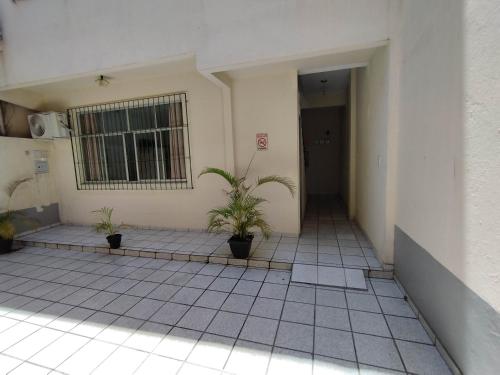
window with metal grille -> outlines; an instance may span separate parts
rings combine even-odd
[[[70,108],[67,112],[70,125],[72,130],[71,137],[75,171],[78,189],[87,190],[156,189],[190,189],[192,185],[186,92],[89,106]]]

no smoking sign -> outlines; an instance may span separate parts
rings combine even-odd
[[[256,136],[256,140],[257,150],[267,150],[268,148],[268,134],[266,133],[257,133]]]

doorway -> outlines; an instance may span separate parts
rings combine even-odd
[[[347,208],[349,196],[349,171],[350,149],[348,116],[349,106],[348,100],[350,77],[350,69],[299,75],[300,117],[300,132],[302,136],[301,144],[303,157],[302,186],[308,196],[302,198],[307,200],[305,211],[306,216],[312,208],[313,202],[324,201],[335,202],[347,218]]]

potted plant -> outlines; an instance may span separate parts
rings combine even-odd
[[[0,214],[0,253],[6,253],[12,250],[13,241],[16,233],[16,229],[14,225],[13,221],[16,215],[20,215],[20,213],[12,211],[10,206],[12,197],[19,186],[26,182],[31,180],[31,178],[22,178],[9,183],[5,191],[7,198],[7,203],[5,207]]]
[[[102,209],[91,211],[100,217],[100,221],[94,225],[95,230],[99,233],[103,232],[107,235],[106,238],[108,242],[111,249],[116,249],[120,248],[122,235],[117,230],[123,225],[116,226],[112,223],[111,219],[113,211],[113,208],[103,207]]]
[[[209,211],[208,231],[220,231],[228,228],[232,233],[232,237],[228,241],[231,251],[235,258],[242,259],[247,258],[250,251],[253,238],[253,234],[252,229],[256,228],[261,231],[265,239],[269,238],[271,231],[270,225],[265,221],[263,213],[258,207],[267,200],[260,197],[254,196],[253,193],[258,187],[268,183],[278,183],[284,185],[289,191],[293,197],[295,191],[295,187],[293,183],[289,178],[272,175],[264,177],[258,177],[255,183],[251,184],[247,184],[247,176],[251,161],[244,175],[239,178],[224,170],[216,168],[207,168],[201,172],[199,176],[207,174],[216,174],[223,178],[230,186],[230,190],[224,191],[228,197],[228,203],[223,207],[215,208]]]

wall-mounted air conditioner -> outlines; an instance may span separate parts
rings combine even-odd
[[[37,113],[28,116],[29,127],[33,138],[65,138],[69,137],[69,131],[67,123],[67,114],[55,112],[46,112],[44,113]]]

